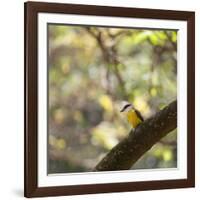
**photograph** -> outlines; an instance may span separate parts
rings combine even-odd
[[[88,5],[36,2],[26,2],[25,7],[25,65],[24,69],[25,79],[25,92],[24,151],[25,158],[24,167],[24,196],[32,197],[89,194],[97,193],[154,190],[189,187],[194,187],[195,167],[195,142],[194,131],[195,108],[194,100],[195,95],[194,84],[195,16],[194,12],[184,11]]]
[[[48,158],[48,174],[63,173],[90,172],[94,171],[143,170],[170,168],[177,168],[177,124],[176,120],[177,116],[172,121],[167,124],[171,128],[163,134],[161,138],[155,141],[151,148],[145,146],[146,143],[151,142],[152,138],[146,138],[146,135],[151,134],[151,127],[144,123],[147,119],[155,117],[159,112],[173,104],[176,110],[177,88],[177,30],[116,27],[58,24],[51,23],[47,24],[48,66]],[[134,137],[142,126],[147,129],[142,134],[143,140],[141,143],[135,142],[135,145],[143,145],[144,151],[124,148],[118,149],[119,145],[132,135]],[[154,127],[159,131],[161,126],[165,124],[170,115],[164,113],[160,122],[152,121]],[[116,153],[123,154],[124,161],[114,159],[112,155]],[[133,156],[129,156],[132,150]],[[152,134],[152,137],[158,137]],[[105,167],[108,163],[109,167]]]

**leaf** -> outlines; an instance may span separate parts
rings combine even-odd
[[[177,33],[178,32],[174,31],[172,33],[172,40],[173,42],[177,42]]]
[[[106,111],[111,112],[113,111],[113,106],[111,98],[107,95],[101,95],[99,98],[99,102],[100,104]]]
[[[165,151],[164,149],[163,156],[164,161],[168,161],[172,160],[173,155],[172,154],[171,150],[167,149]]]
[[[66,143],[64,139],[60,138],[61,139],[57,139],[56,142],[56,147],[61,150],[64,149],[65,149],[66,145]]]
[[[135,44],[139,44],[139,43],[143,42],[148,39],[148,38],[152,33],[152,31],[148,31],[150,30],[146,31],[143,31],[137,34],[134,38]]]

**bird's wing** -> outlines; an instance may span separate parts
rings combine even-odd
[[[141,121],[145,121],[144,120],[141,114],[138,110],[134,108],[135,111],[137,115],[140,119]]]

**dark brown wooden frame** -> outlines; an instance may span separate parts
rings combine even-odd
[[[134,191],[141,190],[164,189],[175,188],[194,187],[195,181],[195,12],[180,11],[162,10],[148,9],[128,8],[84,5],[34,2],[27,2],[25,5],[25,72],[25,146],[24,155],[25,159],[24,172],[24,195],[27,197],[52,196],[61,195],[68,195],[111,192]],[[37,49],[37,14],[41,12],[46,13],[55,13],[72,14],[104,16],[121,17],[132,17],[157,19],[180,20],[187,21],[187,46],[188,50],[187,59],[188,59],[187,64],[188,68],[187,75],[188,85],[187,89],[188,95],[188,127],[187,131],[188,141],[187,147],[188,151],[187,170],[188,175],[187,179],[155,181],[135,182],[129,182],[102,184],[81,185],[50,187],[38,187],[37,182],[37,131],[37,116],[38,104],[37,100],[38,96],[38,89]]]

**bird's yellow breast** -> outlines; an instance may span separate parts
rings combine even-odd
[[[139,118],[134,110],[131,110],[127,112],[127,117],[128,121],[133,127],[134,128],[135,128],[142,122],[140,118]]]

